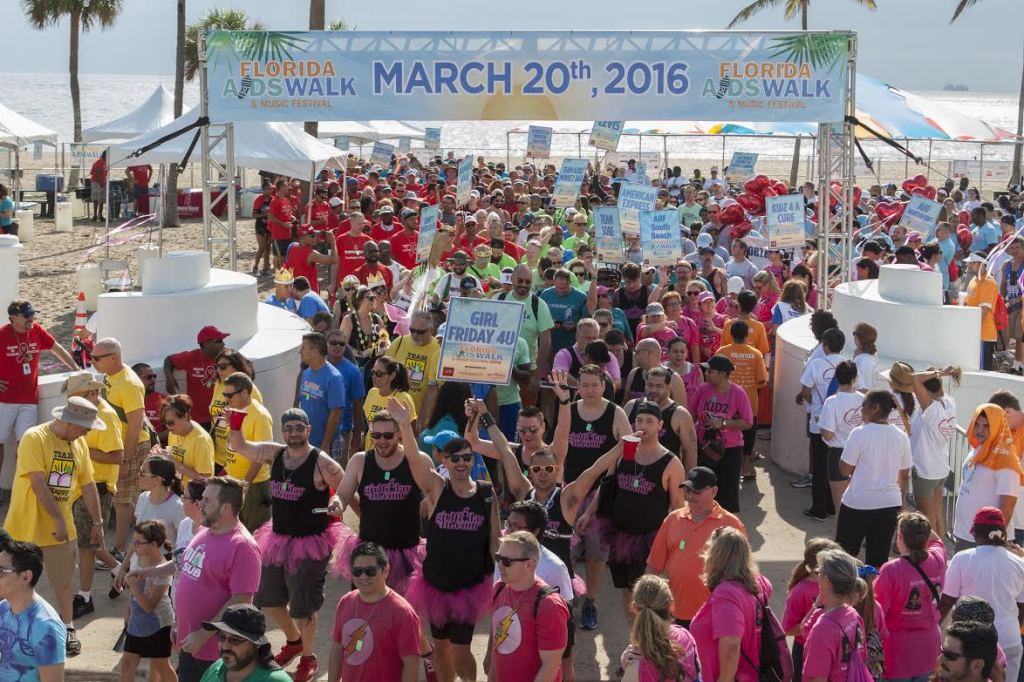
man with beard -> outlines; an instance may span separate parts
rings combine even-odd
[[[131,368],[137,375],[144,385],[145,391],[144,403],[145,407],[145,415],[160,439],[162,444],[166,444],[168,433],[160,417],[162,401],[168,396],[156,390],[156,374],[150,365],[143,363],[136,363]]]
[[[551,331],[554,326],[549,307],[540,297],[532,292],[533,278],[529,265],[521,264],[513,270],[513,289],[511,293],[498,295],[496,300],[511,300],[524,304],[524,313],[520,328],[520,335],[528,344],[531,368],[533,373],[529,381],[520,385],[524,406],[535,404],[541,381],[546,376],[551,358]]]
[[[660,366],[662,350],[658,341],[653,338],[646,338],[641,340],[636,344],[634,354],[636,365],[629,373],[622,385],[625,399],[624,408],[628,406],[628,402],[645,396],[647,375],[650,370]],[[684,382],[677,372],[670,370],[669,394],[672,399],[682,404],[686,405],[686,390]]]
[[[437,280],[434,286],[433,293],[442,301],[446,302],[450,299],[460,296],[462,280],[468,278],[474,282],[476,288],[482,290],[482,284],[479,279],[467,273],[468,257],[463,251],[455,251],[447,261],[451,271]]]
[[[649,289],[642,281],[640,267],[634,263],[625,263],[621,270],[623,285],[613,293],[612,300],[613,305],[623,310],[634,338],[636,338],[638,325],[643,318],[646,307],[648,303]]]
[[[226,477],[213,477],[208,480],[202,497],[198,503],[203,527],[196,532],[183,554],[174,599],[177,643],[180,649],[177,671],[179,682],[199,682],[205,672],[218,658],[218,647],[212,632],[203,628],[203,622],[219,621],[229,607],[239,604],[250,604],[260,585],[260,551],[254,539],[239,521],[243,492],[242,485],[238,480]]]
[[[535,406],[529,406],[521,409],[516,420],[516,432],[518,436],[518,443],[505,441],[519,470],[524,473],[528,468],[534,453],[548,449],[550,445],[544,442],[545,421],[541,410]],[[466,429],[467,439],[473,447],[474,451],[489,459],[497,460],[499,464],[503,459],[503,448],[495,441],[480,439],[478,430]],[[519,498],[511,494],[512,490],[506,490],[502,501],[503,507]],[[495,474],[498,466],[491,467],[489,463],[487,468],[491,470],[492,480],[496,480]],[[481,407],[485,413],[486,408]],[[505,432],[501,430],[503,437]]]
[[[259,610],[246,604],[240,604],[227,608],[220,620],[212,622],[202,622],[203,630],[216,633],[220,659],[212,665],[202,677],[202,682],[217,682],[222,679],[231,682],[286,682],[292,679],[272,660],[270,644],[265,635],[266,626],[264,616]]]
[[[657,366],[647,371],[645,385],[645,397],[631,400],[623,407],[631,423],[635,422],[639,407],[644,401],[654,403],[661,409],[663,425],[658,436],[661,444],[676,456],[680,456],[687,471],[697,465],[697,446],[695,429],[692,417],[684,405],[677,402],[670,397],[670,382],[675,373],[665,367]]]
[[[982,682],[989,679],[997,658],[997,635],[994,626],[976,621],[953,622],[947,630],[935,671],[929,679],[934,682]]]
[[[388,240],[399,233],[399,226],[394,219],[394,208],[389,202],[380,208],[374,213],[374,217],[380,217],[380,222],[374,225],[370,232],[370,236],[373,241],[378,242]]]
[[[363,255],[365,262],[353,272],[361,283],[371,287],[380,282],[384,282],[389,292],[393,285],[393,278],[392,271],[379,263],[380,252],[377,243],[373,241],[368,241],[363,246]]]
[[[323,603],[327,562],[340,537],[342,526],[323,513],[341,515],[342,502],[330,492],[341,484],[344,472],[329,454],[311,445],[309,439],[311,429],[306,412],[293,407],[281,416],[281,426],[286,444],[247,441],[241,430],[241,420],[232,421],[230,443],[233,450],[258,465],[270,465],[271,521],[258,529],[255,536],[262,554],[262,569],[256,605],[267,611],[286,636],[286,643],[273,660],[284,667],[301,654],[297,671],[291,676],[294,681],[306,682],[316,676],[318,662],[314,652],[318,611]]]
[[[197,335],[198,347],[166,356],[163,365],[166,390],[171,394],[180,393],[174,371],[183,371],[186,377],[186,392],[193,401],[192,419],[209,431],[211,419],[209,407],[212,398],[217,377],[216,370],[216,358],[225,348],[225,340],[230,334],[222,331],[211,324],[200,329]]]

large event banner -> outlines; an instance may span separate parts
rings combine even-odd
[[[770,247],[798,247],[803,245],[806,239],[805,228],[805,215],[804,198],[802,194],[793,194],[784,196],[768,197],[765,201],[767,239]]]
[[[658,191],[657,187],[625,182],[621,184],[617,204],[619,212],[619,220],[622,234],[636,236],[640,231],[640,219],[639,215],[641,211],[652,211],[655,207]]]
[[[639,212],[640,236],[644,265],[665,266],[674,266],[682,257],[681,231],[678,216],[678,212],[674,209],[652,211],[643,211]]]
[[[563,160],[551,197],[553,205],[562,208],[573,206],[580,193],[581,186],[585,179],[589,161],[585,159],[567,159]]]
[[[443,337],[437,378],[446,381],[459,381],[497,385],[506,385],[510,383],[517,341],[526,305],[515,301],[505,301],[460,297],[456,297],[451,300]]]
[[[459,207],[469,202],[472,189],[472,179],[473,161],[471,157],[466,157],[458,166],[456,188],[456,202]]]
[[[212,121],[285,121],[395,119],[414,111],[420,120],[672,120],[796,122],[834,122],[843,121],[850,32],[586,31],[489,32],[485,31],[389,32],[339,31],[211,31],[206,41],[209,109]]]
[[[612,264],[620,264],[624,262],[624,242],[620,225],[619,214],[619,208],[611,206],[595,206],[593,210],[595,244],[598,262]]]
[[[538,158],[545,159],[550,157],[552,143],[553,131],[552,127],[530,125],[527,134],[527,156],[533,158]]]
[[[588,145],[609,151],[616,151],[624,126],[624,121],[595,121],[592,127]]]
[[[438,221],[439,221],[440,209],[439,205],[429,205],[421,208],[419,219],[419,231],[417,240],[416,255],[417,262],[424,263],[428,260],[436,234]]]
[[[943,205],[922,195],[912,195],[900,219],[899,224],[907,226],[908,231],[917,231],[925,241],[930,241],[934,235],[935,227]]]

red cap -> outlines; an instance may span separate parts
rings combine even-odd
[[[301,237],[315,234],[315,231],[311,224],[301,224],[297,229],[297,236]]]
[[[231,335],[220,330],[215,326],[209,325],[200,329],[197,335],[197,342],[200,344],[210,341],[217,340],[222,340]]]
[[[974,516],[971,531],[973,533],[975,527],[979,525],[996,526],[1001,526],[1005,527],[1006,523],[1003,515],[1000,509],[992,506],[978,508]]]

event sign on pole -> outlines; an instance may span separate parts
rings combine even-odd
[[[986,160],[984,164],[984,174],[982,170],[982,165],[980,161],[953,160],[952,165],[952,179],[959,180],[966,177],[980,184],[981,181],[1006,182],[1010,180],[1012,169],[1012,163],[1007,161],[992,161]]]
[[[394,152],[394,146],[390,144],[377,141],[373,145],[371,151],[370,159],[371,163],[378,164],[386,168],[390,166]]]
[[[446,381],[458,381],[496,385],[509,385],[511,378],[516,346],[526,305],[515,301],[505,301],[460,297],[456,297],[451,300],[443,338],[437,378]]]
[[[416,259],[418,263],[424,263],[428,260],[436,233],[440,209],[439,205],[429,205],[421,209],[419,219],[419,230],[416,249]]]
[[[426,149],[435,150],[440,149],[441,145],[441,128],[435,128],[430,127],[425,128],[424,145]]]
[[[473,162],[471,157],[467,157],[460,162],[458,166],[456,190],[456,204],[461,207],[469,202],[472,188],[472,178]]]
[[[726,180],[732,184],[742,183],[749,179],[753,176],[755,167],[758,157],[758,153],[740,152],[734,152],[725,173]]]
[[[609,151],[616,151],[624,126],[624,121],[595,121],[592,127],[589,143],[590,146]]]
[[[656,187],[631,183],[621,183],[618,200],[619,218],[621,229],[623,235],[637,235],[640,231],[640,222],[639,215],[641,211],[652,211],[655,206],[658,191]]]
[[[342,151],[348,151],[350,147],[350,141],[349,136],[346,135],[334,136],[334,146],[338,149]]]
[[[407,136],[399,137],[398,142],[397,148],[399,154],[408,154],[411,148],[411,138]]]
[[[770,246],[774,248],[797,247],[804,245],[806,239],[805,228],[805,215],[804,198],[802,194],[767,197],[765,201],[767,237]]]
[[[916,194],[911,196],[900,220],[899,224],[906,226],[909,231],[915,231],[922,235],[925,242],[930,241],[933,237],[936,224],[942,208],[940,203],[921,195]]]
[[[681,233],[678,218],[678,212],[674,209],[652,211],[639,211],[640,237],[643,254],[643,265],[674,266],[682,257]]]
[[[527,156],[533,158],[538,158],[545,159],[550,157],[553,129],[550,127],[530,125],[528,129],[527,138]]]
[[[552,204],[560,208],[573,206],[580,192],[581,186],[585,179],[589,161],[585,159],[564,159],[553,189],[552,197]]]
[[[655,176],[660,177],[664,169],[664,156],[662,152],[645,152],[640,153],[636,152],[608,152],[605,156],[604,161],[604,165],[612,165],[625,166],[631,158],[638,164],[644,164],[646,171]]]
[[[207,38],[209,116],[213,120],[243,121],[264,120],[284,121],[393,119],[414,110],[420,120],[483,120],[531,118],[535,120],[678,120],[816,122],[844,120],[851,32],[613,31],[563,31],[323,31],[253,32],[211,31]]]
[[[598,206],[593,208],[593,213],[595,233],[596,258],[598,262],[612,264],[620,264],[624,262],[623,251],[624,244],[619,217],[619,208],[610,206]]]

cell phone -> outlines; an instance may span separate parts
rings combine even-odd
[[[319,508],[314,508],[310,511],[314,514],[325,514],[329,513],[329,508],[327,507],[317,507]]]

